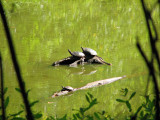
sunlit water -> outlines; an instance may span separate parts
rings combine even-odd
[[[7,16],[9,21],[11,33],[13,38],[19,64],[20,65],[23,78],[26,83],[27,89],[31,89],[31,92],[29,93],[30,101],[39,100],[40,102],[34,106],[34,110],[40,111],[46,115],[54,115],[62,116],[65,114],[71,115],[70,114],[74,113],[72,109],[77,109],[80,107],[84,107],[87,103],[84,95],[89,91],[96,98],[98,99],[99,104],[89,111],[89,113],[105,110],[107,114],[116,117],[125,116],[128,112],[127,107],[115,101],[118,98],[122,98],[120,91],[123,88],[128,88],[131,93],[135,91],[138,92],[132,101],[134,112],[143,101],[143,97],[145,93],[148,75],[148,71],[143,60],[136,47],[136,38],[138,35],[146,53],[150,56],[150,52],[148,42],[148,36],[140,2],[112,1],[57,1],[51,2],[13,2],[15,5],[5,3],[7,11]],[[0,50],[2,54],[4,71],[5,86],[8,87],[8,94],[10,97],[10,102],[8,112],[11,113],[18,111],[22,102],[19,93],[15,91],[17,84],[16,77],[10,55],[1,22],[0,33]],[[65,66],[54,67],[50,65],[56,61],[64,58],[70,56],[67,50],[76,51],[81,51],[81,46],[91,48],[97,51],[98,55],[108,62],[113,64],[112,66],[102,65],[79,65],[77,68]],[[78,91],[71,95],[67,96],[62,96],[55,98],[51,98],[53,93],[61,89],[61,86],[71,86],[75,88],[81,87],[91,82],[108,78],[122,76],[127,74],[127,78],[115,82],[104,86]],[[154,93],[151,89],[148,94]],[[159,26],[158,21],[154,22]],[[155,16],[158,15],[155,11]]]

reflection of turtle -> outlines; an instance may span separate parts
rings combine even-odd
[[[65,86],[67,87],[62,86],[62,90],[60,91],[68,91],[69,92],[74,90],[75,89],[70,86]]]

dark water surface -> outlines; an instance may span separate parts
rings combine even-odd
[[[70,115],[73,113],[72,109],[82,107],[86,105],[85,94],[89,92],[98,99],[99,103],[88,112],[91,113],[98,111],[105,110],[109,115],[118,117],[128,113],[127,107],[115,101],[118,98],[123,98],[120,94],[121,88],[128,88],[131,93],[135,91],[138,92],[132,101],[134,112],[144,100],[143,96],[145,93],[148,75],[148,72],[143,60],[136,47],[136,36],[139,36],[141,42],[149,57],[150,53],[148,41],[148,36],[141,6],[138,0],[130,2],[117,0],[118,1],[100,1],[98,0],[94,1],[90,0],[78,1],[63,1],[57,0],[53,2],[49,0],[46,2],[36,2],[38,1],[22,2],[16,0],[5,4],[6,9],[11,31],[13,37],[17,55],[21,70],[27,89],[31,89],[30,96],[30,101],[39,100],[41,101],[34,107],[34,110],[38,110],[47,115],[55,115],[62,116],[66,113]],[[5,86],[8,87],[8,94],[11,98],[8,111],[10,113],[18,111],[22,102],[19,93],[15,91],[17,84],[16,78],[8,47],[2,27],[2,23],[0,23],[0,50],[2,53],[4,68],[4,72]],[[102,57],[106,61],[113,64],[112,66],[102,65],[86,65],[82,66],[80,65],[76,68],[66,66],[52,67],[51,65],[53,62],[69,56],[68,49],[72,51],[81,51],[81,47],[89,47],[97,51],[98,55]],[[53,93],[61,89],[61,86],[70,86],[77,88],[86,85],[87,83],[108,78],[122,76],[127,74],[127,78],[115,82],[108,85],[103,86],[86,90],[78,91],[69,96],[63,96],[52,99],[51,97]],[[149,95],[153,93],[151,83],[150,85]],[[158,15],[158,9],[156,9],[153,17]],[[160,27],[158,20],[154,22]]]

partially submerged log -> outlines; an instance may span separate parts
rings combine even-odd
[[[62,91],[62,90],[53,94],[52,97],[53,98],[57,96],[65,95],[71,93],[76,92],[74,91],[81,90],[91,88],[104,85],[107,84],[109,84],[116,81],[121,79],[127,76],[123,76],[121,77],[116,77],[108,79],[101,80],[89,83],[86,85],[82,87],[78,88],[74,88],[72,89],[74,90],[70,91],[65,90],[67,91]]]
[[[71,56],[66,58],[65,58],[61,60],[57,61],[52,64],[52,66],[66,65],[74,64],[74,62],[77,62],[78,65],[82,60],[81,59],[77,59],[76,57]]]
[[[96,55],[92,55],[86,54],[86,52],[82,51],[85,53],[80,52],[71,52],[68,48],[68,51],[72,56],[65,58],[61,60],[59,60],[53,63],[52,66],[67,65],[69,65],[71,67],[75,67],[79,64],[83,64],[82,65],[87,63],[94,64],[102,64],[113,65],[110,63],[105,62],[102,58]],[[94,50],[91,49],[92,53]],[[83,48],[82,49],[83,51]]]

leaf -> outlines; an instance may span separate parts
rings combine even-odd
[[[57,120],[53,117],[51,116],[46,119],[47,120]]]
[[[62,118],[58,119],[61,120],[67,120],[67,114],[65,114]]]
[[[89,93],[86,93],[90,96],[91,100],[93,97],[93,95]]]
[[[146,96],[146,105],[149,101],[149,96]]]
[[[137,115],[140,111],[142,107],[141,105],[137,110],[135,114],[137,117]]]
[[[5,101],[4,104],[5,109],[6,109],[9,103],[9,96],[8,96]]]
[[[92,101],[89,106],[90,107],[91,107],[96,104],[98,103],[96,98],[93,100]]]
[[[118,102],[127,102],[125,100],[117,99],[115,100]]]
[[[131,103],[130,105],[129,101],[126,101],[126,104],[129,110],[130,113],[132,111],[131,107]]]
[[[128,92],[128,89],[126,88],[121,90],[121,91],[124,95],[121,96],[126,96]]]
[[[129,100],[133,99],[131,98],[135,96],[136,92],[133,92],[130,97]]]
[[[15,88],[16,91],[21,93],[21,89],[19,88]]]
[[[5,88],[4,91],[4,95],[8,90],[8,88]]]
[[[75,111],[79,111],[80,110],[74,109],[71,110]]]
[[[144,116],[144,112],[142,111],[141,110],[140,116],[143,117]]]
[[[154,105],[155,107],[155,101],[157,100],[153,99],[152,103],[151,101],[150,104],[147,106],[151,109],[153,109]]]
[[[35,104],[39,102],[38,100],[33,102],[30,104],[30,107],[34,106]]]
[[[25,109],[25,108],[23,104],[19,105],[23,108],[21,109]]]
[[[28,91],[27,89],[26,95],[27,93],[27,97],[28,95],[31,90],[30,88]]]
[[[90,103],[90,99],[89,99],[88,95],[84,95],[86,96],[86,100]]]
[[[34,114],[34,118],[37,119],[41,118],[42,116],[42,114],[40,113],[36,113],[38,114]]]
[[[79,114],[78,112],[77,114],[74,114],[80,119],[82,119]]]
[[[88,115],[85,117],[89,118],[86,120],[94,120],[92,116]]]
[[[100,117],[99,116],[95,111],[94,116],[99,120],[100,120]]]
[[[17,117],[16,116],[21,114],[21,113],[25,111],[22,111],[24,110],[20,111],[17,113],[10,115],[11,116]]]
[[[83,116],[84,115],[85,109],[86,108],[80,108],[80,112]]]
[[[15,117],[10,120],[26,120],[24,118],[20,117]]]
[[[102,112],[102,115],[106,114],[105,113],[104,109]]]
[[[125,87],[124,92],[125,92],[124,95],[125,97],[127,95],[128,91],[127,87],[126,89]]]
[[[77,120],[77,118],[75,114],[73,114],[73,120]]]

